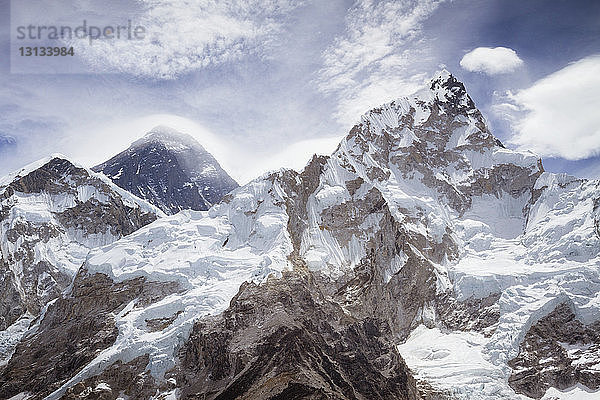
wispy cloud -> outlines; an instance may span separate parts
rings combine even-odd
[[[562,157],[569,160],[578,160],[600,154],[600,95],[600,56],[590,56],[576,62],[535,82],[532,86],[514,93],[508,92],[503,101],[493,107],[496,113],[512,122],[516,132],[509,141],[522,149],[532,150],[540,155],[550,157]]]
[[[13,136],[7,135],[0,133],[0,152],[10,147],[12,147],[16,145],[16,140]]]
[[[269,44],[273,36],[278,33],[290,12],[301,5],[302,1],[284,0],[174,0],[139,0],[145,9],[135,24],[146,28],[142,40],[99,40],[90,45],[87,39],[76,40],[72,43],[76,52],[99,71],[119,72],[156,79],[173,79],[183,74],[207,67],[237,60],[250,54],[261,54]]]
[[[464,55],[460,62],[461,67],[472,72],[481,72],[490,75],[509,73],[514,71],[523,65],[523,61],[520,59],[515,50],[504,47],[497,47],[493,48],[485,47],[479,47],[470,51]]]
[[[392,0],[383,1],[359,0],[346,16],[346,28],[344,34],[336,38],[333,43],[323,54],[323,66],[318,75],[319,89],[324,93],[335,96],[339,99],[335,117],[343,124],[348,124],[357,119],[360,113],[387,100],[413,92],[422,84],[427,74],[423,70],[423,66],[430,66],[434,61],[421,30],[423,21],[431,15],[442,1],[434,0],[417,1],[413,0],[396,1]]]

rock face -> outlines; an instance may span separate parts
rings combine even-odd
[[[562,302],[557,308],[530,328],[520,346],[519,355],[508,363],[514,371],[508,381],[517,393],[521,393],[533,398],[541,398],[549,387],[553,387],[563,390],[580,383],[591,389],[598,389],[600,385],[600,371],[594,368],[600,361],[600,320],[588,326],[577,320],[570,305]]]
[[[221,167],[214,157],[190,136],[166,127],[159,126],[150,131],[146,136],[132,144],[128,149],[105,162],[93,168],[94,171],[102,172],[120,187],[153,204],[168,214],[173,214],[183,209],[206,210],[238,185]]]
[[[120,314],[130,301],[135,300],[141,305],[147,305],[177,291],[177,285],[173,283],[162,283],[146,282],[142,277],[123,283],[115,283],[105,275],[99,274],[90,275],[83,268],[75,278],[69,297],[61,298],[49,305],[43,316],[43,322],[36,326],[21,342],[0,377],[0,396],[6,399],[23,392],[34,393],[36,398],[42,398],[58,388],[96,357],[98,353],[114,344],[120,331],[115,325],[114,314]]]
[[[345,314],[336,303],[326,298],[308,273],[288,273],[280,279],[273,279],[262,285],[244,284],[226,311],[217,318],[202,320],[195,324],[187,343],[180,354],[181,360],[178,368],[172,372],[182,399],[230,399],[237,398],[260,399],[345,399],[358,398],[381,399],[420,399],[412,376],[389,338],[391,331],[386,323],[375,318],[355,319]]]
[[[42,308],[69,286],[74,275],[83,262],[90,248],[110,243],[150,223],[163,214],[152,206],[118,188],[105,178],[99,176],[88,170],[76,166],[62,157],[55,156],[39,162],[3,179],[0,188],[1,211],[0,216],[0,275],[2,291],[0,297],[0,330],[5,331],[21,317],[28,318],[37,316]],[[7,341],[0,339],[3,358],[9,355],[11,338]]]
[[[461,82],[444,70],[414,97],[399,99],[366,113],[330,156],[315,156],[303,171],[279,170],[231,191],[205,213],[186,210],[158,220],[106,246],[91,250],[71,289],[48,308],[1,372],[1,394],[53,399],[137,397],[215,399],[515,399],[518,392],[538,397],[548,386],[569,387],[577,381],[596,388],[593,374],[561,384],[564,375],[584,364],[586,371],[600,368],[595,359],[588,363],[589,349],[595,351],[598,341],[595,330],[600,309],[600,287],[598,217],[599,182],[546,173],[536,155],[506,149],[491,133]],[[68,329],[78,329],[76,359],[59,377],[51,370],[61,357],[51,350],[36,356],[49,332],[63,340],[65,335],[56,325],[63,309],[70,313]],[[556,358],[558,376],[541,368],[546,352],[559,354],[563,336],[543,333],[560,320],[566,332],[581,334],[575,343],[587,348]],[[568,303],[574,318],[556,307]],[[520,368],[536,372],[530,380]],[[32,374],[24,366],[35,362]]]

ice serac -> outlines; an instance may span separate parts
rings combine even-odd
[[[37,162],[3,178],[0,182],[0,286],[0,356],[3,362],[33,318],[37,316],[47,303],[55,299],[66,289],[91,248],[111,243],[153,221],[159,216],[164,215],[160,210],[122,190],[103,176],[75,165],[62,156],[57,155]]]
[[[208,152],[192,137],[164,126],[157,126],[145,136],[135,142],[126,150],[92,169],[96,171],[101,171],[120,187],[155,205],[168,214],[173,214],[183,209],[206,210],[238,185],[221,167],[215,158]]]
[[[502,399],[555,394],[559,389],[577,393],[583,384],[589,392],[598,391],[599,364],[591,354],[596,351],[600,293],[599,183],[544,172],[540,160],[531,153],[508,150],[492,135],[462,83],[445,70],[413,97],[398,99],[366,113],[330,156],[314,156],[303,171],[283,170],[269,173],[229,193],[206,212],[186,211],[161,219],[109,245],[94,250],[76,276],[71,292],[50,305],[36,327],[17,347],[14,355],[0,374],[0,397],[24,394],[55,399],[136,397],[230,399],[330,398],[335,399]],[[77,344],[60,355],[75,360],[58,376],[50,374],[58,356],[55,351],[35,358],[33,350],[45,347],[50,331],[59,343],[66,343],[74,331]],[[66,312],[70,317],[69,329],[59,329]],[[546,368],[548,358],[560,364]],[[35,368],[24,368],[35,359]],[[576,371],[576,380],[565,376]],[[560,327],[549,333],[548,325]]]

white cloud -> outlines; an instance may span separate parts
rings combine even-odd
[[[491,75],[509,73],[514,71],[523,65],[523,62],[514,50],[506,47],[497,47],[493,48],[485,47],[478,47],[465,54],[459,64],[465,69],[472,72],[482,72]]]
[[[293,0],[139,0],[144,8],[142,15],[131,22],[133,26],[141,26],[145,28],[145,34],[143,40],[97,40],[91,46],[87,39],[76,39],[71,43],[75,49],[75,53],[81,56],[97,70],[105,72],[121,72],[158,79],[173,79],[183,74],[209,66],[236,60],[249,54],[260,54],[269,43],[272,36],[278,33],[288,14],[303,2]]]
[[[546,157],[561,157],[571,160],[583,159],[600,154],[600,92],[600,56],[590,56],[574,63],[536,82],[529,88],[508,95],[508,103],[498,105],[495,110],[511,120],[516,132],[509,141],[522,149],[528,149]]]
[[[339,99],[335,117],[340,122],[346,125],[352,123],[358,119],[361,113],[384,102],[413,92],[422,85],[425,78],[422,66],[430,67],[433,62],[429,47],[421,32],[422,24],[436,9],[443,0],[386,0],[382,1],[360,0],[349,11],[345,22],[346,26],[344,34],[336,38],[333,43],[323,54],[323,66],[319,73],[317,83],[321,92],[335,96]]]
[[[343,136],[321,138],[304,140],[289,144],[279,151],[270,154],[258,160],[255,158],[248,157],[246,152],[243,164],[238,161],[237,167],[231,176],[237,176],[238,182],[247,182],[266,172],[280,169],[281,168],[289,168],[301,172],[315,154],[322,155],[329,155],[333,153],[343,138]],[[240,156],[244,157],[244,153],[240,152]]]

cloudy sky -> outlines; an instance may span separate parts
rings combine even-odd
[[[0,175],[57,151],[86,166],[93,166],[120,151],[157,124],[168,125],[195,136],[242,184],[268,169],[302,166],[314,152],[329,153],[362,113],[375,106],[415,91],[444,66],[464,83],[496,135],[511,148],[530,149],[543,157],[546,169],[588,177],[600,177],[600,1],[505,0],[399,1],[343,0],[71,0],[0,0],[2,25],[0,68]],[[83,21],[99,27],[128,24],[143,27],[143,38],[129,40],[74,38],[51,42],[47,36],[27,42],[18,38],[18,26],[79,26]],[[20,57],[19,46],[44,44],[74,47],[75,57]]]

